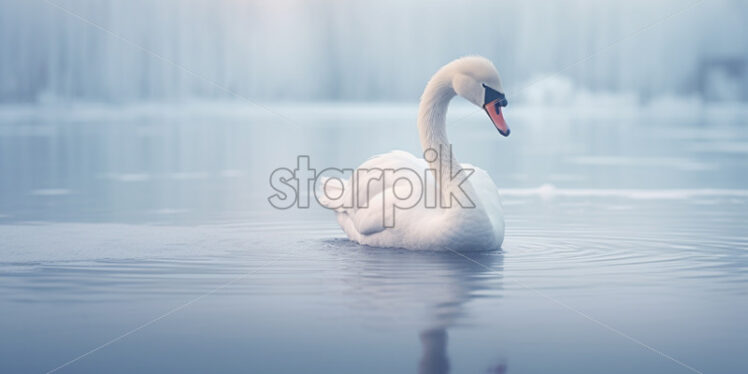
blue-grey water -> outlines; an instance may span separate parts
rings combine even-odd
[[[480,110],[459,107],[450,114],[450,134],[457,159],[487,169],[503,193],[507,226],[503,252],[457,254],[362,247],[347,240],[330,213],[322,208],[275,210],[267,203],[269,173],[276,167],[295,167],[296,155],[309,155],[313,167],[354,167],[372,155],[399,148],[418,153],[414,105],[272,105],[284,118],[234,103],[190,106],[115,108],[96,106],[49,108],[4,108],[0,113],[0,373],[80,372],[425,373],[748,373],[748,323],[748,122],[745,111],[718,107],[508,108],[506,115],[513,132],[508,139],[499,136]]]

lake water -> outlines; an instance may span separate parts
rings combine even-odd
[[[363,247],[346,240],[330,212],[321,208],[276,210],[268,205],[270,171],[279,167],[295,168],[296,155],[309,155],[313,167],[355,167],[372,155],[399,148],[419,154],[414,105],[271,105],[282,117],[236,104],[217,103],[175,107],[142,106],[125,109],[93,105],[52,109],[4,108],[0,112],[0,372],[79,372],[428,373],[748,373],[748,170],[748,117],[745,112],[712,107],[554,108],[509,107],[506,113],[513,135],[501,138],[482,112],[461,106],[451,112],[449,130],[457,159],[486,169],[502,191],[507,225],[503,252],[457,254]]]

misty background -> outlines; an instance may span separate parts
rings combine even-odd
[[[746,101],[748,83],[748,2],[735,0],[671,1],[614,0],[516,1],[349,1],[323,0],[237,1],[169,0],[161,1],[61,0],[0,0],[0,99],[1,103],[108,102],[178,101],[186,99],[223,99],[238,95],[261,101],[416,101],[428,77],[443,64],[461,55],[480,54],[490,58],[498,67],[509,95],[550,74],[542,83],[561,87],[560,96],[573,91],[624,93],[643,103],[660,96],[678,96],[710,101]]]

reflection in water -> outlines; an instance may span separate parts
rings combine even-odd
[[[422,356],[419,365],[419,374],[441,374],[448,373],[450,368],[447,353],[447,331],[443,328],[427,330],[421,332],[420,337],[423,350]]]
[[[434,325],[425,328],[420,334],[423,351],[419,366],[419,374],[439,374],[448,373],[450,369],[448,354],[448,328],[452,326],[457,322],[457,318],[464,313],[465,304],[473,297],[476,291],[492,287],[492,292],[500,291],[500,283],[493,285],[491,281],[501,279],[502,256],[500,252],[487,254],[479,252],[465,254],[469,258],[486,267],[467,262],[468,260],[451,253],[445,259],[446,266],[452,270],[449,275],[440,279],[444,282],[454,281],[453,293],[445,295],[445,299],[433,307],[434,317]],[[485,268],[495,269],[490,272]]]
[[[368,310],[377,310],[377,315],[390,317],[395,325],[417,325],[422,351],[418,366],[419,374],[438,374],[450,372],[448,341],[448,330],[459,323],[461,317],[467,315],[466,304],[479,293],[492,297],[499,297],[502,287],[503,253],[499,251],[491,252],[470,252],[464,254],[475,262],[450,252],[417,252],[405,250],[367,247],[358,245],[345,239],[327,241],[329,245],[348,254],[351,267],[347,269],[345,282],[350,286],[357,305],[365,305]],[[495,363],[486,363],[486,369],[498,367]]]

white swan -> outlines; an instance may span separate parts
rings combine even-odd
[[[500,110],[506,103],[499,75],[492,63],[483,57],[471,56],[452,61],[435,73],[426,86],[419,105],[418,127],[425,160],[403,151],[394,151],[373,157],[362,164],[350,179],[322,179],[322,197],[318,198],[322,205],[336,211],[337,220],[349,238],[361,244],[380,247],[396,247],[409,249],[464,250],[487,250],[500,248],[504,237],[504,224],[503,211],[497,187],[485,171],[468,164],[459,164],[452,154],[446,134],[446,117],[448,104],[455,95],[459,95],[476,105],[484,108],[497,129],[504,137],[510,134]]]

